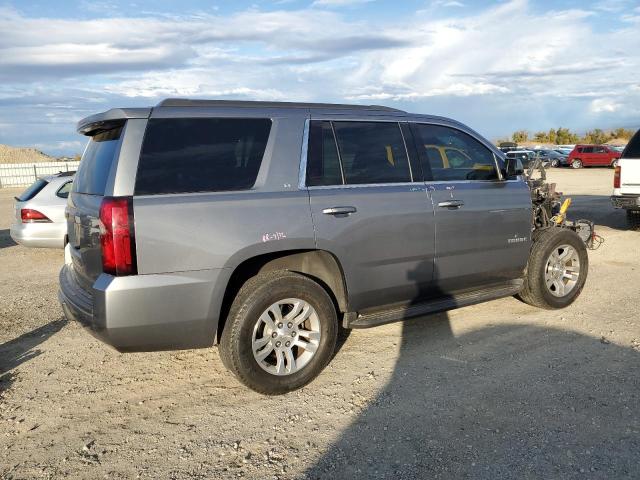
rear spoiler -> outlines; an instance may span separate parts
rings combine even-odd
[[[107,130],[122,125],[128,119],[144,119],[149,117],[151,113],[152,108],[116,108],[100,113],[86,117],[79,121],[77,125],[77,132],[83,135],[91,136],[101,131]]]

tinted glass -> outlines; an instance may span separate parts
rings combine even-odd
[[[415,128],[419,139],[419,143],[423,148],[421,156],[423,163],[423,169],[427,172],[428,168],[424,163],[428,164],[431,169],[433,181],[472,180],[492,180],[498,178],[494,155],[488,148],[467,134],[452,128],[436,125],[416,124]],[[438,150],[443,159],[436,165],[432,160],[434,150]],[[528,158],[526,154],[516,154],[509,152],[507,156]]]
[[[603,147],[594,147],[594,153],[605,153],[606,151],[607,150]]]
[[[581,153],[593,153],[594,151],[594,147],[583,147],[581,151],[583,152]]]
[[[119,149],[122,127],[121,127],[98,133],[91,138],[83,155],[73,185],[74,192],[98,195],[104,195],[106,185],[112,165]]]
[[[335,140],[330,122],[314,121],[311,124],[309,134],[309,147],[307,163],[307,186],[330,185],[342,185],[342,178],[339,159]]]
[[[640,131],[639,129],[629,142],[623,152],[621,158],[640,158]]]
[[[136,195],[236,190],[249,189],[254,185],[266,146],[271,126],[271,119],[231,119],[200,118],[196,119],[149,119],[138,167],[135,191]]]
[[[61,187],[60,187],[56,193],[57,196],[61,198],[68,198],[69,192],[71,191],[72,187],[72,182],[67,182]]]
[[[346,184],[410,182],[411,178],[410,170],[405,147],[399,125],[395,123],[377,122],[333,122],[338,145]]]
[[[38,179],[31,185],[26,189],[17,197],[16,197],[18,201],[27,201],[33,198],[46,186],[48,182],[42,179]]]

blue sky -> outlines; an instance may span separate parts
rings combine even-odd
[[[369,103],[389,105],[412,111],[450,116],[468,124],[490,138],[502,137],[517,129],[539,130],[562,126],[581,131],[596,127],[640,127],[640,0],[549,1],[505,0],[501,1],[437,0],[306,0],[252,1],[156,0],[152,2],[120,0],[16,1],[0,3],[0,143],[37,147],[53,155],[81,152],[85,140],[75,133],[75,122],[84,116],[114,107],[152,105],[167,97],[178,97]]]

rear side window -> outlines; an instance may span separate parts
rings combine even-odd
[[[73,192],[97,195],[104,195],[107,181],[114,161],[118,153],[121,140],[122,127],[117,128],[104,131],[92,136],[83,155],[73,183]]]
[[[56,193],[57,196],[61,198],[68,198],[70,192],[72,187],[72,182],[68,182],[66,183],[60,187]]]
[[[255,183],[265,150],[271,127],[271,119],[242,119],[198,118],[196,119],[151,119],[148,123],[138,167],[135,190],[135,195],[242,190],[251,188]]]
[[[582,153],[594,153],[594,147],[582,147],[581,152]]]
[[[640,158],[640,131],[639,129],[629,142],[622,154],[621,158]]]
[[[394,183],[411,182],[411,174],[405,146],[399,124],[395,122],[344,122],[312,121],[311,123],[307,164],[307,186],[328,185]]]
[[[16,199],[21,202],[30,200],[36,196],[48,183],[47,181],[42,179],[38,179],[31,185],[20,194]]]
[[[457,129],[438,125],[416,124],[414,126],[418,141],[421,160],[425,172],[431,170],[432,180],[437,181],[478,180],[494,180],[499,178],[497,171],[495,158],[492,151],[471,136]],[[436,149],[440,155],[440,160],[434,161]],[[508,156],[513,157],[522,155],[509,152]],[[528,158],[526,154],[522,154],[524,158]]]

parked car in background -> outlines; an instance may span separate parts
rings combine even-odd
[[[513,150],[506,153],[506,158],[515,159],[519,159],[525,169],[528,168],[529,164],[535,157],[535,152],[530,150],[525,150],[521,149],[519,150]]]
[[[501,142],[498,146],[500,150],[504,153],[511,151],[520,149],[519,148],[516,142]]]
[[[66,241],[66,233],[67,227],[65,215],[65,210],[68,196],[72,186],[74,172],[66,172],[58,174],[40,177],[20,195],[16,197],[14,222],[10,228],[10,236],[17,243],[27,247],[64,248]]]
[[[554,150],[548,149],[535,149],[534,151],[537,156],[543,160],[543,162],[547,162],[552,167],[558,167],[566,165],[567,155],[564,155]]]
[[[615,208],[622,208],[626,210],[628,223],[633,229],[640,229],[640,129],[627,145],[620,158],[614,172],[614,187],[611,199]]]
[[[576,145],[567,158],[567,163],[574,168],[580,168],[588,166],[604,166],[615,167],[622,153],[604,145]]]
[[[536,236],[531,191],[518,161],[504,161],[502,153],[479,134],[455,120],[372,106],[169,99],[152,108],[115,109],[80,120],[77,131],[90,137],[68,201],[68,241],[60,277],[59,298],[67,318],[81,322],[104,341],[122,352],[204,347],[218,343],[221,361],[242,383],[259,392],[278,395],[305,385],[320,373],[333,356],[339,327],[364,328],[517,294],[528,303],[544,308],[562,308],[571,304],[581,292],[589,269],[586,245],[574,230],[545,224]]]
[[[553,150],[567,157],[570,154],[573,149],[574,148],[570,148],[558,147]]]

